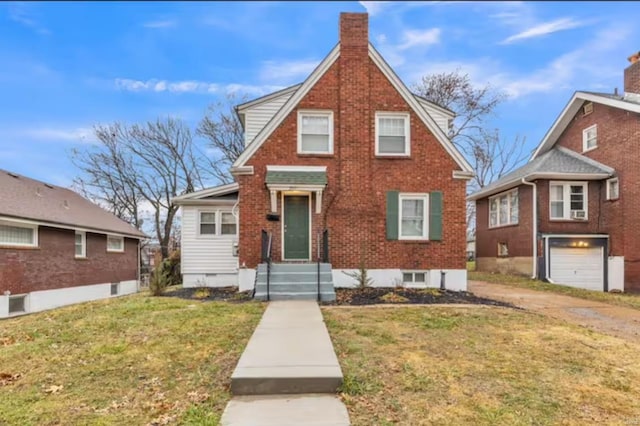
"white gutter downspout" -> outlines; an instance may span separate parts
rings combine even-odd
[[[532,256],[533,259],[532,264],[532,274],[531,278],[536,280],[537,276],[537,216],[537,185],[533,182],[526,181],[526,178],[523,177],[521,181],[524,185],[532,186],[533,197],[532,212],[533,210],[532,242],[533,249]]]

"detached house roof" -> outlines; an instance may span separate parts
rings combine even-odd
[[[614,169],[575,152],[562,147],[555,147],[501,178],[468,197],[472,201],[503,191],[520,184],[523,178],[528,180],[541,179],[582,179],[586,180],[607,178],[614,173]]]
[[[76,193],[68,189],[42,182],[0,169],[0,216],[30,220],[41,223],[76,228],[80,228],[105,233],[110,233],[137,238],[146,238],[146,235],[134,227]]]

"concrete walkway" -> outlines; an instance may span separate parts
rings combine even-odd
[[[231,378],[231,389],[235,396],[227,406],[220,422],[225,426],[262,426],[283,425],[346,426],[350,424],[347,410],[335,394],[342,382],[343,376],[318,304],[312,301],[278,301],[270,303],[246,347]]]
[[[640,341],[640,310],[548,292],[539,291],[491,283],[476,281],[469,281],[468,290],[478,296],[508,302],[525,309],[535,311],[551,317],[560,319],[594,329],[600,332],[631,340]]]

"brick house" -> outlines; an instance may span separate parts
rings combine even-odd
[[[0,170],[0,265],[0,318],[45,310],[75,303],[133,293],[138,290],[139,267],[139,242],[145,235],[133,227],[72,191],[2,170]]]
[[[621,290],[640,291],[640,243],[636,237],[640,232],[640,189],[637,184],[640,180],[640,62],[640,53],[629,57],[630,66],[624,70],[624,95],[580,91],[575,93],[553,124],[527,164],[470,196],[476,202],[477,214],[476,235],[477,269],[487,271],[518,272],[556,283],[602,291]]]
[[[466,247],[465,189],[467,181],[473,174],[471,167],[446,136],[453,113],[411,93],[368,40],[368,14],[344,13],[340,17],[340,41],[303,83],[238,106],[237,111],[245,129],[245,150],[231,167],[236,183],[193,193],[174,199],[183,206],[182,247],[184,284],[189,285],[239,284],[241,289],[256,288],[257,296],[262,295],[266,269],[264,259],[269,256],[275,264],[271,267],[273,292],[282,291],[281,297],[290,296],[294,289],[286,286],[286,275],[297,276],[297,284],[321,280],[323,297],[332,298],[333,286],[352,286],[357,282],[352,275],[363,264],[375,285],[439,286],[443,271],[447,288],[466,290],[465,251]],[[298,288],[299,292],[315,294],[315,290]],[[313,264],[320,258],[324,262],[318,270]]]

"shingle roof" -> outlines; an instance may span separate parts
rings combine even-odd
[[[317,185],[327,185],[327,177],[325,171],[277,171],[269,170],[267,172],[265,180],[267,184],[294,184]]]
[[[32,179],[0,169],[0,216],[28,219],[48,223],[88,229],[121,234],[145,239],[146,235],[132,226],[71,190]]]
[[[614,173],[614,169],[596,161],[575,152],[562,147],[555,147],[521,167],[509,173],[478,191],[470,195],[468,199],[473,200],[487,196],[506,188],[508,186],[514,186],[524,178],[556,174],[561,175],[593,175],[594,178],[601,178],[603,175],[610,176]]]

